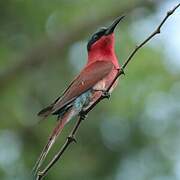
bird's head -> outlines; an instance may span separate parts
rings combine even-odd
[[[101,52],[112,50],[114,47],[114,30],[118,24],[124,17],[125,16],[121,16],[121,17],[116,18],[113,22],[109,27],[105,27],[101,28],[91,36],[88,42],[87,47],[88,53],[92,52],[96,52],[103,51]]]

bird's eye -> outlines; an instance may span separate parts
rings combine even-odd
[[[98,35],[94,35],[93,39],[96,40],[98,39]]]

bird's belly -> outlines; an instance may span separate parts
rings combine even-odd
[[[106,77],[94,85],[91,91],[90,99],[89,100],[87,105],[85,106],[83,106],[83,110],[85,111],[95,103],[102,95],[103,91],[106,91],[113,81],[116,76],[118,72],[119,71],[115,69],[113,70],[112,70],[110,74]],[[109,91],[111,93],[112,91],[116,86],[118,82],[118,80],[116,80],[112,86]]]
[[[94,85],[93,88],[85,92],[75,99],[74,104],[73,102],[73,106],[79,113],[82,109],[84,110],[88,109],[91,105],[101,97],[102,93],[102,91],[106,91],[113,81],[116,76],[118,72],[118,70],[114,69],[109,73],[109,75],[104,78]],[[118,81],[116,80],[112,87],[111,87],[110,92],[111,94],[112,90],[116,87]]]
[[[113,81],[116,76],[118,72],[118,71],[117,69],[113,69],[109,74],[110,75],[108,75],[93,86],[93,90],[98,91],[106,91]],[[111,93],[112,91],[116,86],[118,82],[118,80],[117,79],[111,88],[110,91]]]

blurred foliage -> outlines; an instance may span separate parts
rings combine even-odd
[[[156,49],[149,46],[141,50],[129,65],[126,71],[126,76],[121,77],[119,84],[109,100],[102,101],[89,115],[87,119],[82,125],[78,133],[78,144],[72,145],[64,155],[62,160],[56,164],[45,179],[52,180],[60,179],[65,180],[77,179],[94,180],[172,180],[180,180],[180,145],[179,141],[180,113],[180,90],[179,73],[173,74],[168,71],[164,64],[163,48],[159,45]],[[54,56],[47,61],[37,66],[33,66],[1,91],[0,112],[1,123],[0,128],[0,180],[19,180],[27,178],[50,133],[56,122],[56,117],[51,117],[46,121],[38,124],[37,112],[57,97],[69,83],[73,76],[78,73],[85,62],[86,56],[86,42],[89,36],[85,36],[80,41],[73,44],[62,54]],[[83,1],[61,0],[33,0],[29,1],[21,0],[8,0],[0,2],[0,74],[19,63],[18,58],[45,38],[55,39],[61,31],[66,30],[73,24],[83,21],[84,17],[95,18],[111,10],[117,5],[125,6],[133,4],[135,0],[120,1],[88,0]],[[155,3],[152,7],[135,9],[133,18],[128,18],[116,29],[116,51],[121,64],[136,43],[130,31],[132,25],[139,19],[144,19],[154,13],[159,4]],[[50,153],[47,161],[51,159],[52,155],[58,150],[75,122],[70,122]],[[129,16],[133,17],[133,11]]]

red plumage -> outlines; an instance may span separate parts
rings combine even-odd
[[[86,65],[77,77],[70,84],[67,89],[63,92],[62,96],[58,98],[51,104],[47,107],[42,110],[38,113],[39,116],[46,117],[51,114],[55,114],[59,115],[57,125],[49,138],[48,142],[45,147],[39,159],[36,164],[35,169],[36,170],[39,168],[43,160],[46,156],[48,152],[66,123],[74,116],[78,114],[85,109],[89,108],[108,88],[112,83],[118,72],[120,68],[114,49],[114,34],[113,32],[116,26],[120,21],[124,17],[119,17],[107,28],[103,28],[94,34],[89,41],[87,46],[88,52],[88,60]],[[110,89],[110,93],[113,90],[117,83],[117,80]]]

